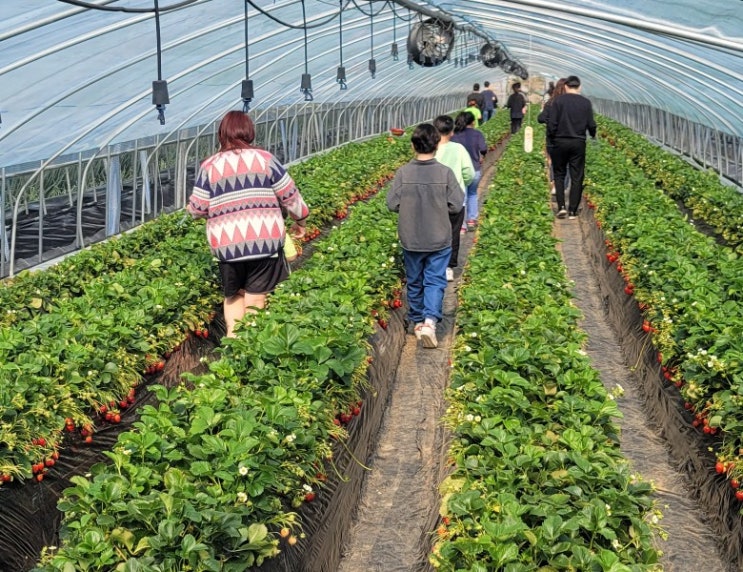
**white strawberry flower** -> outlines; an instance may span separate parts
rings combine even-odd
[[[303,488],[306,492],[310,493],[314,491],[313,490],[311,486],[307,484],[303,484]]]
[[[238,470],[239,474],[242,476],[247,476],[247,475],[249,471],[247,467],[243,465],[241,465]]]
[[[246,493],[242,492],[238,492],[237,495],[237,501],[241,503],[246,503],[248,499],[248,497]]]

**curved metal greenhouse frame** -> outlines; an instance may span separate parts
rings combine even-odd
[[[0,4],[0,203],[5,227],[0,235],[0,276],[5,276],[123,231],[163,212],[183,207],[194,170],[215,147],[215,124],[227,110],[248,106],[257,124],[260,143],[289,163],[332,147],[457,110],[474,82],[490,81],[501,98],[505,95],[510,69],[526,71],[528,89],[540,95],[547,80],[578,74],[596,108],[741,186],[743,173],[743,4],[734,0],[676,0],[669,11],[666,3],[641,0],[453,0],[441,1],[389,0],[160,0],[157,15],[152,0],[27,0]],[[410,63],[405,51],[410,30],[424,20],[453,28],[455,37],[448,62],[430,68]],[[64,209],[74,219],[61,239],[48,230],[49,221]],[[487,45],[497,48],[503,59],[494,67],[481,64],[481,48]],[[170,101],[155,109],[154,80],[166,84]],[[95,207],[106,220],[92,224],[85,212]],[[241,84],[252,81],[252,97],[242,100]],[[343,79],[335,73],[342,65]]]

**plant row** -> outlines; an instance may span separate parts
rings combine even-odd
[[[382,197],[357,206],[352,217],[330,231],[317,245],[313,256],[273,293],[267,311],[244,320],[234,340],[224,340],[220,358],[209,365],[209,374],[185,376],[187,383],[171,390],[157,386],[158,408],[146,406],[133,430],[123,433],[109,456],[112,463],[94,465],[88,477],[75,477],[59,506],[64,513],[61,550],[46,553],[40,570],[64,570],[74,565],[79,570],[243,570],[296,543],[301,531],[293,509],[314,499],[332,467],[332,439],[344,438],[344,428],[360,411],[359,391],[369,362],[366,340],[377,326],[385,327],[386,314],[399,308],[401,252],[396,236],[395,216],[387,211]],[[504,135],[507,128],[493,124],[490,139]]]
[[[676,201],[680,202],[691,211],[695,219],[701,220],[711,227],[728,245],[743,254],[743,193],[734,187],[721,183],[719,175],[711,171],[699,171],[681,157],[667,152],[632,130],[608,118],[600,117],[598,121],[599,133],[609,144],[618,148],[660,188]]]
[[[23,274],[0,289],[0,296],[8,299],[0,343],[0,484],[13,479],[43,479],[49,464],[53,464],[64,435],[80,431],[88,441],[96,422],[115,422],[123,409],[131,405],[133,390],[148,376],[162,369],[165,359],[193,333],[209,335],[205,328],[220,298],[218,275],[205,241],[203,221],[194,221],[180,213],[163,216],[133,232],[70,257],[47,271]],[[320,233],[318,224],[331,219],[342,207],[369,196],[390,176],[393,165],[402,163],[411,155],[407,139],[380,137],[362,144],[353,144],[310,161],[316,168],[296,177],[312,209],[313,226],[311,237]],[[349,149],[366,160],[352,162]],[[353,177],[354,186],[345,184],[344,172]],[[60,287],[56,289],[50,287],[60,276]]]
[[[658,352],[659,374],[679,388],[692,425],[709,436],[720,435],[712,442],[719,448],[718,457],[735,488],[743,473],[743,407],[743,307],[743,257],[732,248],[721,245],[695,228],[678,209],[674,201],[656,187],[655,180],[625,158],[624,151],[605,144],[589,150],[587,188],[597,223],[606,235],[607,263],[624,276],[626,294],[635,298],[644,316],[642,328]]]
[[[619,387],[608,393],[585,353],[586,335],[577,328],[580,314],[572,302],[570,285],[552,233],[553,217],[547,202],[543,158],[536,145],[532,154],[522,152],[523,136],[514,136],[499,164],[483,209],[476,247],[469,256],[457,316],[457,329],[446,423],[453,434],[449,456],[453,471],[442,484],[441,520],[430,561],[439,570],[503,571],[564,570],[604,571],[657,570],[658,553],[653,547],[653,523],[657,518],[649,485],[633,476],[620,452],[615,418],[621,416],[613,397],[621,392]],[[535,128],[535,142],[543,139],[543,129]]]

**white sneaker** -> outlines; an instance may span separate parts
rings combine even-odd
[[[557,214],[557,218],[562,219],[566,218],[566,217],[568,214],[567,210],[564,207],[560,209]]]
[[[414,333],[416,337],[417,341],[421,339],[421,329],[424,325],[424,323],[416,323],[414,327]]]
[[[450,282],[454,280],[454,272],[452,268],[447,266],[446,271],[446,279],[449,283]]]
[[[420,325],[420,327],[416,327],[416,332],[420,332],[420,336],[419,338],[424,348],[436,348],[438,344],[435,329],[435,325],[425,323]]]

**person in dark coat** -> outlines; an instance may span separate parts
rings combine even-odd
[[[547,133],[553,143],[551,154],[555,180],[556,198],[558,208],[557,217],[574,219],[577,215],[582,196],[585,166],[586,132],[595,140],[596,132],[596,124],[594,119],[591,101],[581,95],[581,82],[577,76],[572,75],[566,78],[564,94],[558,97],[551,103],[547,123]],[[565,195],[565,177],[568,170],[570,175],[570,187],[569,198],[566,210]]]

